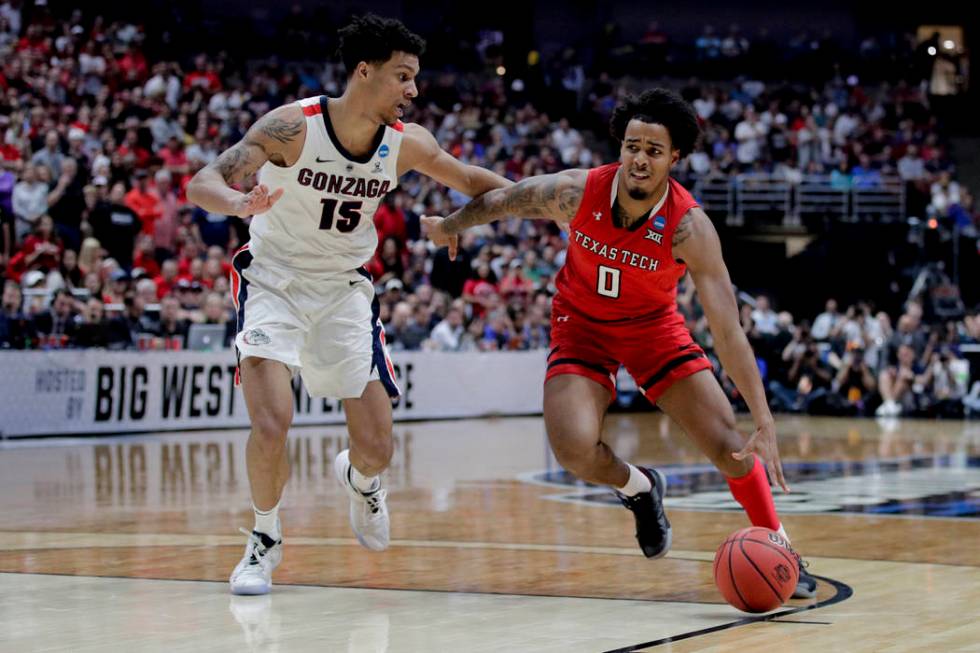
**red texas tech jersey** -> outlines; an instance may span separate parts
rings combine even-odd
[[[612,210],[621,164],[615,163],[590,170],[580,207],[569,226],[569,244],[565,264],[556,278],[558,293],[555,300],[560,306],[595,320],[605,322],[642,317],[668,310],[676,310],[677,281],[683,276],[686,266],[674,260],[671,245],[674,232],[683,216],[698,204],[683,186],[671,178],[665,196],[646,219],[629,228],[615,227],[613,221]]]

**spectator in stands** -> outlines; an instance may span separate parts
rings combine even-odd
[[[80,171],[77,161],[67,156],[61,164],[62,171],[54,190],[48,196],[49,207],[48,213],[54,219],[58,233],[69,246],[76,249],[80,246],[81,239],[80,226],[82,212],[85,206],[83,189],[86,181],[86,175]]]
[[[59,274],[61,278],[61,285],[70,290],[79,289],[83,289],[83,275],[78,265],[78,256],[74,250],[70,249],[66,249],[63,254]]]
[[[853,188],[860,189],[871,189],[879,187],[882,182],[880,171],[874,165],[869,155],[862,153],[859,157],[859,163],[851,171],[851,180]]]
[[[500,293],[504,300],[509,302],[515,300],[523,305],[527,303],[531,293],[534,291],[534,283],[524,275],[524,271],[523,262],[519,259],[514,259],[510,263],[506,272],[500,283],[499,288]]]
[[[202,298],[201,296],[204,289],[198,282],[192,282],[185,278],[178,281],[175,286],[175,294],[182,308],[188,312],[196,310],[200,308]]]
[[[852,179],[851,170],[847,160],[842,158],[838,163],[836,168],[831,172],[830,185],[832,189],[840,191],[849,191],[852,187]]]
[[[483,317],[488,307],[492,305],[493,299],[497,296],[498,290],[494,274],[488,262],[481,262],[476,269],[474,277],[466,281],[462,290],[462,297],[467,304],[471,306],[471,312],[474,318]]]
[[[931,200],[929,208],[934,215],[945,216],[952,205],[957,204],[961,201],[960,194],[960,187],[958,183],[952,179],[949,171],[941,171],[937,180],[933,183],[930,190]]]
[[[877,416],[898,416],[904,414],[912,414],[918,409],[919,403],[917,394],[921,394],[921,378],[922,370],[916,365],[916,351],[910,344],[902,344],[898,346],[896,362],[885,367],[879,375],[879,387],[883,402],[876,412]],[[920,393],[914,392],[919,378]]]
[[[811,334],[816,341],[823,342],[837,337],[839,326],[843,318],[838,311],[837,301],[831,298],[826,301],[824,312],[818,315],[812,324]]]
[[[426,348],[441,351],[455,351],[459,350],[463,334],[465,330],[462,309],[458,306],[451,306],[448,311],[445,318],[438,323],[432,332]]]
[[[514,336],[514,331],[512,322],[505,310],[499,308],[489,313],[484,331],[483,339],[486,347],[491,350],[506,350],[511,348],[511,342]]]
[[[180,343],[180,348],[186,347],[186,339],[189,326],[189,321],[183,317],[183,311],[180,303],[174,295],[166,295],[160,302],[160,317],[157,329],[156,335],[168,341],[175,339]]]
[[[34,316],[34,330],[42,339],[46,339],[51,346],[65,347],[74,335],[76,327],[76,314],[74,310],[74,301],[69,290],[60,289],[53,292],[49,310]]]
[[[105,317],[105,307],[100,297],[90,297],[85,303],[82,313],[76,319],[76,327],[72,345],[83,348],[106,348],[109,342],[107,324]]]
[[[964,318],[964,331],[961,342],[965,344],[980,344],[980,308],[975,308],[968,311]]]
[[[197,233],[196,237],[205,247],[216,246],[226,250],[229,246],[231,234],[231,218],[222,214],[208,212],[199,207],[195,207],[191,214],[191,221],[195,225]]]
[[[381,245],[379,255],[369,264],[368,269],[377,283],[384,283],[391,279],[401,279],[405,274],[405,258],[402,254],[397,239],[392,236],[388,236]]]
[[[45,134],[44,143],[44,148],[36,152],[31,159],[31,164],[35,166],[41,165],[47,168],[50,174],[50,179],[58,179],[62,173],[62,165],[65,157],[61,150],[60,136],[56,130],[52,129]]]
[[[33,323],[23,311],[22,307],[23,299],[20,285],[16,281],[6,280],[3,285],[2,304],[0,308],[0,349],[23,349],[29,346],[34,337]]]
[[[919,153],[918,147],[914,144],[910,144],[906,149],[905,153],[899,160],[897,166],[897,171],[902,180],[908,182],[917,182],[925,178],[927,173],[924,162]]]
[[[48,197],[50,190],[47,183],[38,176],[38,167],[32,164],[24,168],[20,181],[15,184],[12,195],[12,208],[15,219],[15,235],[16,241],[20,241],[33,232],[40,217],[46,213],[48,208]]]
[[[839,370],[832,386],[833,392],[839,395],[849,408],[848,413],[859,415],[867,415],[872,414],[876,407],[875,402],[877,383],[874,375],[866,359],[864,348],[854,347],[845,353]]]
[[[11,268],[18,269],[23,271],[38,270],[46,275],[51,272],[60,268],[62,253],[65,247],[55,233],[54,224],[50,216],[44,215],[39,220],[34,233],[26,238],[18,255],[20,260],[11,262]]]
[[[154,224],[162,215],[161,199],[151,190],[147,171],[139,168],[134,174],[134,184],[130,191],[124,195],[124,204],[128,207],[138,216],[143,232],[152,235],[154,231]]]
[[[158,301],[156,294],[156,285],[153,280],[144,276],[135,281],[135,293],[142,299],[144,306],[156,305]]]
[[[128,270],[132,267],[136,237],[144,228],[136,211],[132,208],[122,182],[118,182],[113,185],[107,203],[100,203],[93,212],[90,219],[93,235],[105,249],[109,257],[115,259],[121,267]]]
[[[826,398],[834,378],[832,371],[822,359],[816,344],[811,338],[805,336],[802,341],[796,343],[791,354],[792,363],[787,376],[788,386],[784,386],[778,381],[770,382],[769,388],[773,395],[775,408],[792,412],[806,412],[814,405]]]
[[[952,367],[959,361],[952,347],[943,347],[938,351],[931,353],[930,360],[920,381],[924,390],[925,414],[930,417],[948,417],[957,418],[962,416],[963,412],[962,400],[966,394],[967,376],[965,368],[961,374]]]
[[[773,336],[779,332],[778,314],[771,309],[768,296],[760,295],[756,299],[756,306],[751,315],[756,330],[759,334]]]
[[[751,169],[761,156],[769,129],[758,117],[752,106],[746,108],[743,120],[736,125],[734,135],[735,139],[738,143],[736,158],[743,171]]]
[[[173,186],[173,178],[170,170],[159,170],[155,176],[155,193],[158,198],[161,213],[154,225],[153,237],[155,246],[155,254],[158,259],[164,260],[173,256],[176,250],[176,239],[181,220],[180,211],[182,204]]]
[[[155,334],[159,329],[158,325],[145,312],[145,305],[142,297],[134,291],[127,291],[123,299],[124,309],[122,315],[111,320],[107,328],[109,345],[110,348],[132,349],[137,347],[141,336]]]
[[[215,325],[221,325],[225,327],[225,332],[223,342],[223,347],[230,347],[234,340],[236,333],[236,322],[231,319],[232,316],[226,306],[224,296],[219,293],[213,292],[208,292],[205,297],[199,319],[196,323]]]
[[[78,266],[81,273],[85,275],[96,273],[100,270],[103,257],[103,252],[101,244],[99,240],[93,237],[90,237],[83,240],[78,257]]]
[[[398,255],[406,254],[408,237],[406,222],[406,216],[403,206],[404,201],[402,193],[395,191],[385,195],[382,202],[374,216],[374,223],[378,234],[379,252],[390,237],[396,241]]]
[[[428,330],[414,319],[411,305],[406,302],[398,302],[392,310],[391,321],[385,327],[387,344],[392,351],[404,350],[418,350],[428,335]]]

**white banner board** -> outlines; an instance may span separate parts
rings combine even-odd
[[[100,350],[0,352],[0,437],[125,433],[248,426],[248,418],[242,394],[234,385],[235,359],[233,352],[109,352]],[[455,353],[421,352],[396,352],[393,357],[397,379],[403,395],[394,406],[394,419],[401,420],[531,414],[541,413],[546,350],[523,352]],[[344,422],[339,400],[309,398],[298,377],[294,381],[294,424],[331,424]]]

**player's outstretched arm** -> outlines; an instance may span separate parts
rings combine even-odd
[[[430,239],[438,246],[449,246],[451,259],[455,257],[455,239],[459,233],[469,227],[489,223],[508,216],[536,219],[545,218],[566,224],[572,220],[577,212],[584,191],[588,173],[584,170],[570,170],[553,174],[530,177],[510,186],[490,191],[473,199],[465,206],[447,217],[423,217],[422,220]]]
[[[490,190],[510,186],[513,182],[483,167],[463,163],[442,149],[432,134],[422,126],[409,122],[405,127],[405,135],[398,164],[400,176],[409,170],[415,170],[469,197],[476,197]]]
[[[683,217],[673,237],[672,250],[674,258],[685,261],[690,271],[713,337],[716,351],[726,372],[732,379],[748,405],[755,422],[756,430],[742,450],[733,454],[739,460],[755,453],[767,463],[771,476],[785,491],[789,491],[784,478],[777,446],[774,421],[769,408],[754,354],[739,321],[738,307],[728,271],[723,259],[720,241],[713,225],[702,209],[695,207]]]
[[[301,109],[294,105],[286,105],[264,115],[251,126],[241,141],[225,151],[193,177],[187,188],[188,200],[210,212],[245,217],[268,210],[282,195],[282,188],[270,192],[264,184],[257,184],[247,195],[231,187],[255,173],[267,160],[284,167],[299,156],[305,136],[305,119]]]

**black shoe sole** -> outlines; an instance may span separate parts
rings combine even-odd
[[[650,472],[656,476],[656,486],[654,489],[657,493],[662,506],[666,492],[666,479],[663,473],[656,469],[652,468],[645,468]],[[672,545],[672,528],[667,520],[668,525],[665,540],[665,545],[661,551],[653,555],[648,555],[645,549],[643,551],[644,555],[649,559],[653,560],[662,558],[667,555]],[[667,519],[665,514],[665,520]]]

